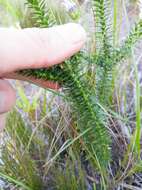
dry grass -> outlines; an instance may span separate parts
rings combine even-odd
[[[85,148],[81,136],[75,128],[71,117],[69,105],[66,102],[63,95],[58,94],[44,90],[29,84],[21,82],[11,82],[17,88],[17,103],[14,111],[9,115],[6,129],[2,135],[2,141],[1,150],[2,154],[1,158],[2,160],[0,174],[5,183],[4,189],[15,190],[23,189],[32,190],[46,189],[69,190],[84,190],[88,189],[95,190],[103,190],[107,189],[111,190],[138,190],[142,189],[142,168],[140,140],[141,129],[142,95],[139,70],[141,67],[141,44],[138,44],[131,58],[123,66],[117,68],[114,74],[114,79],[116,85],[114,97],[114,104],[116,112],[109,110],[105,110],[105,113],[109,115],[110,121],[110,126],[109,130],[113,140],[112,149],[112,161],[108,169],[109,179],[104,179],[92,166],[87,160],[84,160],[84,153],[80,145]],[[123,0],[119,4],[119,16],[115,19],[117,29],[115,35],[117,40],[113,43],[119,43],[120,39],[123,39],[129,30],[129,27],[137,17],[137,7],[131,10],[131,6]],[[16,25],[19,17],[22,23],[25,19],[22,13],[23,5],[20,5],[20,9],[16,9],[10,1],[4,1],[0,0],[0,4],[7,9],[7,14],[4,18],[2,24],[11,25]],[[121,26],[127,30],[120,31]],[[10,2],[10,6],[7,6],[6,2]],[[133,2],[132,6],[136,5],[136,2]]]

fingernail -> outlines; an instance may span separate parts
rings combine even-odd
[[[57,32],[63,40],[65,44],[73,44],[71,45],[78,43],[83,43],[85,42],[87,37],[86,33],[84,29],[80,24],[70,23],[68,24],[62,25],[58,27],[57,28]]]
[[[5,94],[2,92],[0,92],[0,113],[3,113],[5,109],[5,106],[4,106],[6,102],[5,101]]]
[[[70,23],[65,25],[64,26],[64,30],[63,34],[65,35],[66,33],[67,37],[67,40],[68,38],[71,43],[76,43],[82,41],[80,42],[85,42],[86,40],[86,33],[84,29],[80,24]]]

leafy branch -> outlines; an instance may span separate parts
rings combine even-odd
[[[84,132],[87,128],[91,128],[92,130],[85,134],[83,138],[86,146],[87,151],[90,152],[99,163],[102,168],[106,169],[111,159],[110,147],[111,143],[111,139],[109,135],[107,130],[108,124],[108,119],[106,115],[102,109],[98,105],[101,103],[104,107],[111,106],[110,97],[113,96],[112,77],[113,71],[116,65],[118,64],[129,55],[130,50],[134,45],[142,36],[142,21],[138,22],[130,33],[128,37],[120,48],[116,49],[112,47],[111,41],[112,35],[114,34],[110,35],[111,31],[111,23],[109,23],[110,16],[111,14],[110,9],[110,5],[111,1],[99,0],[92,0],[92,6],[95,20],[96,24],[96,42],[97,54],[89,56],[90,52],[81,52],[77,54],[62,64],[62,66],[58,65],[53,67],[49,69],[33,69],[20,71],[19,73],[23,75],[29,76],[33,76],[40,79],[47,80],[58,81],[62,86],[64,90],[65,95],[69,97],[69,103],[71,104],[73,116],[76,122],[76,126],[79,132]],[[36,22],[39,27],[48,27],[53,25],[57,23],[57,20],[55,16],[53,16],[53,11],[45,5],[46,0],[27,0],[28,5],[33,11],[33,16]],[[95,67],[95,88],[92,84],[88,78],[88,69],[90,66],[91,62],[91,66]],[[84,72],[84,65],[86,69]]]

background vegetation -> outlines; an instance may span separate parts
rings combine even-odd
[[[60,82],[69,90],[58,92],[50,92],[26,83],[12,82],[18,90],[17,97],[17,104],[15,108],[8,116],[6,129],[1,135],[1,158],[0,175],[4,185],[1,189],[27,189],[31,190],[42,189],[73,190],[100,189],[133,189],[140,190],[142,187],[141,172],[142,168],[141,155],[141,94],[140,74],[141,66],[141,53],[139,50],[141,43],[132,48],[131,55],[128,51],[133,43],[141,37],[141,22],[134,28],[128,38],[124,37],[129,33],[130,26],[139,18],[138,1],[127,2],[114,0],[112,4],[107,4],[103,7],[99,6],[102,1],[93,1],[98,10],[94,10],[94,14],[98,13],[95,18],[95,23],[99,23],[98,27],[103,26],[99,32],[94,32],[93,11],[88,15],[82,16],[85,11],[90,9],[90,3],[82,4],[76,1],[76,10],[72,13],[64,11],[64,14],[59,16],[58,10],[54,8],[56,19],[53,16],[48,24],[42,17],[47,16],[38,7],[37,1],[29,0],[30,9],[21,1],[4,1],[0,0],[1,8],[5,15],[2,20],[2,25],[9,25],[16,27],[27,27],[35,25],[46,26],[60,21],[65,22],[74,20],[82,23],[89,33],[89,37],[88,42],[83,53],[77,55],[65,63],[64,78],[60,78],[60,68],[50,71],[45,70],[31,71],[22,71],[22,74],[35,75],[36,77],[47,78],[51,77]],[[79,72],[73,67],[75,62],[81,62],[87,66],[87,71],[79,86],[74,82],[79,79],[66,77],[68,73],[75,74],[80,78],[80,69],[82,68],[79,63]],[[130,56],[128,60],[114,67],[113,64],[120,61],[128,52]],[[106,7],[110,9],[113,16],[110,25],[108,15],[105,15],[105,11],[110,12]],[[73,104],[73,108],[79,110],[81,120],[76,120],[76,110],[72,109],[71,101]],[[89,94],[86,98],[81,99],[83,105],[77,97],[82,97],[82,87],[84,94]],[[96,115],[91,116],[88,106],[88,101]],[[113,29],[112,36],[107,36],[108,30],[107,26]],[[96,136],[96,131],[90,133],[90,127],[98,126]],[[96,93],[96,88],[100,99],[91,99]],[[67,96],[71,90],[73,95],[69,101]],[[54,78],[54,71],[59,73],[58,78]],[[33,13],[33,9],[35,17],[28,19]],[[42,9],[44,5],[42,0],[40,6]],[[121,46],[118,50],[119,44],[126,44]],[[85,85],[86,79],[90,82]],[[95,39],[100,40],[94,42],[94,33]],[[67,14],[67,20],[63,17]],[[121,42],[126,38],[125,43]],[[95,57],[91,55],[95,52]],[[73,79],[73,84],[69,83]],[[105,146],[103,140],[106,139]],[[89,119],[90,123],[86,123]],[[90,147],[93,143],[94,147]],[[33,94],[36,94],[33,99]]]

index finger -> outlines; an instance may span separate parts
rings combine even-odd
[[[86,39],[86,34],[84,30],[80,25],[71,23],[67,24],[58,26],[46,29],[41,29],[35,28],[19,30],[17,29],[0,29],[0,76],[4,75],[4,74],[23,69],[34,68],[48,67],[62,62],[67,58],[71,56],[76,52],[80,50],[84,43]]]

